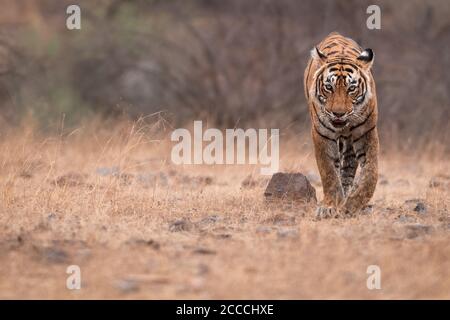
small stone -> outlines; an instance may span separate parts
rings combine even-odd
[[[190,222],[184,219],[183,219],[172,222],[169,226],[169,231],[173,232],[188,231],[191,229],[191,225]]]
[[[450,176],[441,174],[432,178],[429,183],[429,187],[431,188],[435,188],[450,189]]]
[[[297,229],[279,229],[277,233],[277,236],[280,238],[297,238],[299,235],[299,233]]]
[[[374,210],[374,206],[372,205],[368,205],[361,210],[361,214],[366,215],[372,214]]]
[[[426,213],[427,211],[425,204],[423,202],[419,202],[416,204],[416,208],[415,206],[414,211],[422,214]]]
[[[85,176],[79,173],[73,172],[58,177],[54,182],[55,185],[59,187],[74,187],[83,185],[85,177]]]
[[[256,232],[262,234],[266,234],[271,232],[272,230],[272,228],[267,226],[260,226],[256,228]]]
[[[124,243],[127,245],[146,246],[150,247],[156,250],[159,250],[160,248],[160,244],[156,241],[152,239],[146,240],[147,239],[143,239],[131,238]]]
[[[316,193],[315,189],[304,175],[300,173],[275,173],[272,177],[263,195],[269,200],[277,198],[281,199],[298,200],[304,202],[317,202]]]
[[[404,201],[405,206],[410,210],[416,211],[417,206],[419,206],[419,210],[422,205],[425,206],[425,201],[424,199],[416,198],[412,198],[414,199],[409,199]]]
[[[41,249],[40,252],[43,258],[49,263],[67,263],[68,261],[68,255],[64,250],[54,247],[48,247]]]
[[[204,248],[198,248],[194,249],[193,253],[197,254],[206,255],[212,255],[216,254],[216,251],[210,249]]]
[[[220,216],[216,215],[211,215],[204,218],[199,221],[200,224],[213,224],[221,220],[222,218]]]
[[[411,224],[405,226],[406,234],[407,239],[411,239],[424,235],[429,234],[433,231],[433,227],[429,225],[417,224]]]
[[[416,218],[408,215],[402,214],[398,216],[397,221],[401,223],[411,223],[416,221]]]
[[[125,293],[125,294],[139,291],[139,285],[137,281],[132,279],[120,279],[120,280],[116,282],[115,286],[123,293]]]
[[[96,174],[100,175],[101,176],[109,176],[119,174],[120,170],[119,167],[115,166],[113,167],[100,167],[96,169]]]
[[[309,172],[306,174],[306,178],[314,185],[321,186],[321,179],[319,175],[313,172]]]
[[[284,214],[277,214],[274,216],[269,218],[264,222],[269,223],[271,223],[277,225],[294,225],[295,223],[295,217]]]

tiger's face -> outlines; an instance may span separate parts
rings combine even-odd
[[[364,112],[371,97],[371,93],[369,79],[370,66],[364,64],[360,65],[356,63],[338,61],[340,62],[325,62],[318,70],[316,74],[314,92],[310,95],[315,98],[315,104],[318,106],[317,111],[321,120],[329,123],[336,128],[341,128],[358,122]],[[371,63],[373,59],[373,54],[370,49],[366,49],[362,55],[366,62],[370,59]]]

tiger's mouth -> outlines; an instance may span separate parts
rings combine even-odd
[[[335,119],[331,120],[332,125],[337,128],[341,128],[345,126],[346,125],[348,121],[347,120],[339,119]]]

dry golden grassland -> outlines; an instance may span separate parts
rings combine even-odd
[[[273,204],[264,202],[263,192],[267,178],[259,176],[259,169],[252,166],[176,166],[170,163],[171,143],[157,134],[161,126],[93,122],[89,125],[48,138],[27,126],[3,131],[0,144],[0,298],[118,299],[141,298],[149,299],[182,298],[220,299],[225,298],[249,299],[352,298],[374,299],[423,298],[450,299],[450,175],[449,156],[423,156],[384,151],[380,158],[380,180],[372,203],[374,207],[356,218],[314,221],[314,208],[288,202]],[[281,171],[303,172],[311,179],[320,200],[322,193],[309,138],[287,137],[281,136]],[[81,266],[82,290],[68,290],[66,268],[70,265]],[[367,290],[368,265],[378,265],[381,269],[381,290]],[[250,175],[254,178],[247,184],[241,184]]]

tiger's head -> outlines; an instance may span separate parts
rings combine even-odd
[[[365,49],[356,59],[338,58],[329,58],[316,47],[312,51],[312,57],[319,63],[319,67],[314,76],[313,86],[310,89],[310,97],[314,98],[314,103],[320,107],[315,109],[320,119],[329,123],[336,128],[342,128],[357,122],[361,119],[371,97],[371,80],[370,71],[374,58],[374,52],[370,49]]]

